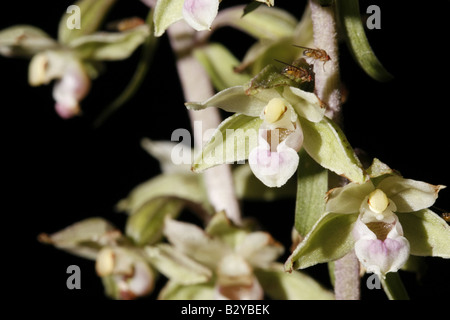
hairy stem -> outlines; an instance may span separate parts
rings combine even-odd
[[[314,43],[317,48],[325,50],[332,59],[325,64],[321,61],[316,60],[315,65],[315,89],[318,96],[327,106],[326,116],[338,123],[342,121],[341,116],[341,97],[339,67],[339,56],[337,38],[337,32],[334,6],[321,7],[319,0],[310,0],[311,16],[313,24]],[[337,300],[356,300],[360,298],[360,289],[359,262],[353,251],[335,262],[335,295]]]
[[[184,95],[185,101],[202,101],[212,96],[214,93],[213,87],[207,74],[199,62],[192,56],[191,51],[194,46],[194,31],[183,22],[185,21],[181,21],[172,25],[168,30],[171,45],[177,57],[177,68]],[[215,210],[220,211],[224,210],[228,218],[238,225],[242,224],[240,209],[236,196],[231,169],[230,165],[221,165],[206,170],[204,174],[204,179],[209,199]],[[194,140],[196,149],[202,147],[204,142],[209,139],[214,129],[218,127],[221,122],[220,114],[216,108],[209,108],[199,111],[189,111],[189,115],[194,131]]]
[[[338,122],[340,121],[341,97],[339,67],[339,56],[337,40],[337,33],[335,17],[335,11],[334,6],[322,7],[318,0],[310,0],[311,16],[313,25],[314,41],[314,45],[318,48],[325,50],[332,60],[325,62],[316,59],[314,68],[315,72],[315,89],[318,96],[327,106],[327,110],[326,115],[330,118]]]

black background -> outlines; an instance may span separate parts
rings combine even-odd
[[[100,280],[95,274],[93,262],[78,258],[36,242],[37,235],[42,232],[52,233],[86,217],[103,216],[122,228],[126,216],[113,210],[114,205],[135,186],[160,172],[158,163],[139,147],[140,139],[147,136],[155,140],[169,140],[173,129],[190,127],[168,40],[163,36],[155,60],[140,91],[102,126],[95,129],[92,124],[103,108],[119,94],[133,73],[139,51],[126,61],[108,63],[106,72],[94,82],[90,95],[82,102],[84,116],[69,120],[61,120],[53,110],[52,86],[29,88],[27,80],[28,60],[0,58],[0,78],[4,171],[3,188],[2,269],[10,290],[17,296],[56,299],[92,298],[105,300]],[[450,185],[448,170],[448,79],[449,69],[445,46],[449,29],[446,15],[450,8],[449,1],[408,2],[360,1],[362,11],[372,3],[381,7],[381,30],[366,31],[376,55],[396,78],[388,83],[379,83],[365,75],[352,59],[345,46],[341,45],[341,77],[350,93],[344,108],[344,130],[353,147],[360,148],[398,170],[406,177],[435,184]],[[0,11],[0,29],[17,24],[32,24],[55,36],[60,17],[72,1],[3,2]],[[272,203],[243,202],[244,215],[258,217],[265,228],[288,247],[293,217],[294,201],[279,201]],[[429,270],[419,281],[410,273],[401,273],[412,299],[440,299],[449,294],[448,260],[426,258]],[[227,28],[217,32],[212,39],[226,43],[240,59],[254,39]],[[147,8],[138,1],[118,1],[109,17],[109,21],[129,16],[146,16]],[[66,268],[73,263],[82,269],[82,290],[68,290],[66,286]],[[298,18],[302,15],[303,1],[277,0],[276,5],[287,9]],[[306,270],[329,287],[325,265]],[[446,211],[450,210],[449,190],[443,189],[436,205]],[[363,299],[384,299],[384,293],[365,289],[363,284]],[[239,2],[227,0],[220,6]]]

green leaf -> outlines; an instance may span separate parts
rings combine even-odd
[[[194,50],[194,55],[204,67],[208,74],[215,88],[220,91],[233,86],[241,85],[250,80],[250,75],[237,73],[233,69],[239,65],[239,60],[224,46],[218,43],[212,43]]]
[[[68,27],[68,22],[75,17],[76,11],[74,12],[64,13],[59,23],[58,36],[58,41],[63,44],[68,44],[79,37],[91,34],[98,30],[112,6],[115,4],[116,0],[79,0],[74,4],[80,8],[79,15],[80,13],[80,29]]]
[[[222,27],[228,26],[233,27],[247,33],[256,38],[261,39],[274,39],[291,36],[293,35],[297,22],[296,18],[286,11],[275,7],[271,8],[264,6],[260,6],[249,14],[242,17],[244,6],[235,6],[221,11],[217,16],[212,25],[212,30]]]
[[[294,198],[296,195],[296,184],[295,179],[289,179],[286,184],[279,188],[271,188],[262,183],[253,173],[247,164],[245,165],[239,165],[233,172],[233,179],[235,183],[235,189],[237,197],[244,200],[258,200],[271,201],[279,199]]]
[[[137,47],[141,45],[150,34],[149,27],[146,25],[142,25],[127,31],[110,33],[112,32],[99,32],[79,37],[71,42],[70,46],[80,58],[92,60],[122,60],[127,58],[135,51]]]
[[[127,198],[120,200],[116,207],[120,211],[125,211],[130,214],[133,214],[139,210],[144,204],[153,199],[160,197],[170,197],[184,200],[198,205],[205,210],[210,211],[211,207],[208,200],[206,192],[203,187],[201,180],[201,176],[190,173],[175,173],[171,174],[163,174],[155,177],[135,187],[130,193]]]
[[[284,272],[282,264],[275,263],[270,268],[264,269],[257,268],[254,271],[264,291],[270,298],[278,300],[330,300],[334,299],[333,293],[323,287],[312,278],[302,272],[296,271],[290,273]]]
[[[385,292],[390,300],[409,300],[409,297],[407,292],[402,282],[398,272],[392,272],[386,274],[386,278],[381,280],[382,285]]]
[[[31,57],[37,53],[45,50],[58,48],[59,44],[42,30],[33,26],[25,25],[16,25],[0,31],[0,54],[7,57]]]
[[[295,213],[295,227],[301,236],[305,236],[311,229],[325,211],[325,197],[328,190],[328,171],[318,164],[302,149],[299,154],[300,158],[299,166],[297,172],[297,195]]]
[[[338,0],[336,3],[337,14],[343,27],[346,37],[347,46],[355,58],[357,62],[364,71],[375,80],[383,82],[391,80],[393,77],[383,66],[378,59],[371,48],[364,31],[362,20],[360,16],[359,5],[359,0]]]
[[[196,172],[200,172],[217,165],[226,163],[241,162],[248,158],[250,152],[257,144],[258,131],[262,122],[261,118],[251,117],[241,114],[234,114],[223,121],[219,126],[211,138],[203,148],[201,153],[194,161],[192,169]]]
[[[169,280],[165,286],[163,287],[158,296],[158,300],[212,300],[214,296],[214,284],[211,282],[207,283],[203,283],[192,285],[186,286],[174,281]]]
[[[170,25],[179,20],[183,18],[182,10],[183,8],[184,0],[159,0],[156,4],[155,9],[153,21],[154,21],[155,31],[155,36],[157,37],[161,36]]]
[[[288,259],[285,264],[285,270],[290,271],[294,269],[303,269],[316,264],[336,260],[346,255],[349,251],[353,249],[355,241],[352,234],[353,226],[359,214],[346,214],[326,213],[318,220],[311,230],[296,248]]]
[[[412,255],[423,256],[436,256],[446,258],[450,258],[450,226],[438,215],[429,209],[425,209],[416,212],[408,213],[397,213],[404,232],[404,235],[410,244],[410,252]]]
[[[316,123],[308,121],[301,117],[299,117],[304,136],[303,146],[311,157],[322,166],[336,173],[345,177],[351,181],[358,183],[363,183],[367,179],[361,164],[341,129],[331,120],[325,117],[320,121]]]
[[[59,231],[49,235],[45,234],[40,234],[38,239],[41,242],[53,245],[57,248],[78,256],[94,260],[96,257],[98,252],[106,241],[107,243],[109,239],[114,240],[120,236],[120,231],[116,229],[113,225],[104,219],[97,217],[93,217],[78,222]]]
[[[165,244],[160,244],[153,247],[149,246],[145,248],[145,257],[156,269],[170,279],[175,281],[180,284],[189,285],[207,282],[212,276],[212,271],[169,245]]]
[[[143,205],[127,219],[125,230],[125,234],[129,237],[139,246],[154,244],[162,238],[163,232],[164,221],[167,216],[174,218],[176,218],[183,208],[185,203],[181,200],[168,197],[160,197],[158,198],[154,198]]]

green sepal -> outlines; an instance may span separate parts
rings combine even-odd
[[[257,146],[258,132],[260,126],[263,120],[256,117],[252,117],[241,114],[234,114],[223,121],[216,130],[210,140],[206,143],[201,152],[195,159],[192,168],[193,172],[201,172],[214,166],[226,163],[242,162],[248,158],[250,151]]]
[[[158,298],[160,300],[212,300],[214,296],[214,283],[211,281],[206,283],[202,283],[191,285],[186,286],[179,283],[175,281],[169,280],[159,293]]]
[[[297,269],[303,269],[316,264],[336,260],[346,255],[349,251],[353,249],[355,241],[352,232],[354,224],[357,220],[358,214],[346,214],[326,213],[318,220],[311,230],[295,249],[285,263],[285,270],[290,271]]]
[[[137,47],[141,45],[150,34],[150,28],[146,25],[141,25],[133,29],[121,32],[99,32],[79,37],[71,42],[70,46],[81,59],[98,60],[122,60],[127,58],[135,51]]]
[[[288,273],[283,270],[282,264],[274,263],[272,266],[266,269],[256,268],[254,271],[266,295],[275,300],[333,300],[334,296],[332,292],[323,287],[311,277],[299,271],[295,271]]]
[[[367,178],[363,169],[362,165],[341,129],[331,120],[325,117],[321,121],[316,123],[308,121],[301,117],[299,117],[304,136],[304,141],[303,146],[311,157],[322,166],[334,172],[339,175],[343,176],[353,182],[360,183],[366,182]]]
[[[235,6],[221,11],[217,16],[212,25],[212,29],[214,30],[221,27],[233,27],[246,33],[258,39],[275,39],[292,36],[294,32],[297,22],[296,18],[286,11],[275,7],[269,8],[266,6],[261,6],[254,10],[249,14],[242,16],[243,12],[243,6]]]
[[[238,73],[234,71],[234,68],[239,65],[239,60],[224,46],[218,43],[213,43],[200,47],[194,50],[194,55],[204,67],[208,74],[215,88],[220,91],[233,86],[242,85],[250,80],[250,76],[243,73]]]
[[[337,0],[336,5],[337,15],[343,28],[346,38],[347,46],[357,62],[364,71],[375,80],[382,82],[388,81],[393,79],[393,77],[383,66],[374,53],[365,34],[359,8],[359,0]]]
[[[188,172],[189,173],[181,173],[161,174],[135,187],[126,198],[121,200],[116,206],[117,211],[124,211],[131,215],[140,210],[142,206],[153,199],[160,197],[168,197],[185,200],[189,203],[197,206],[199,210],[209,212],[213,211],[209,202],[201,180],[201,176],[193,174]],[[175,188],[172,186],[178,186]]]
[[[154,21],[155,35],[157,37],[161,36],[170,25],[179,20],[183,18],[182,10],[184,2],[184,0],[160,0],[156,2],[155,10],[153,20]]]
[[[295,213],[295,227],[299,234],[303,236],[307,235],[316,222],[325,211],[325,199],[328,188],[328,170],[317,164],[307,153],[303,148],[299,153],[300,160],[297,172],[297,193]]]
[[[248,14],[257,9],[259,6],[263,4],[261,1],[253,1],[249,3],[244,7],[242,17],[243,17]]]
[[[104,244],[105,243],[118,240],[121,236],[120,231],[114,227],[111,223],[104,219],[99,217],[93,217],[75,223],[59,231],[49,235],[43,233],[39,235],[38,240],[43,243],[51,244],[57,248],[78,256],[89,259],[94,260],[96,259],[97,254]]]
[[[78,0],[74,5],[78,6],[80,10],[80,29],[76,28],[72,29],[67,26],[67,22],[74,13],[64,13],[59,23],[58,36],[58,41],[63,44],[69,44],[74,40],[80,37],[91,34],[97,31],[103,22],[111,8],[115,4],[116,0]]]
[[[412,255],[423,256],[432,256],[446,258],[450,258],[450,226],[439,215],[428,209],[424,209],[419,211],[410,213],[396,213],[402,226],[404,233],[404,237],[410,242],[410,252]]]
[[[161,243],[155,246],[147,246],[144,250],[146,259],[160,272],[170,279],[175,281],[180,284],[189,285],[206,282],[210,280],[212,276],[212,271],[206,267],[187,256],[170,245]]]
[[[7,57],[24,57],[28,58],[31,57],[37,53],[42,51],[56,48],[60,45],[46,33],[42,30],[33,26],[27,25],[17,25],[1,30],[0,33],[0,54]]]
[[[224,211],[222,211],[215,214],[211,220],[209,221],[205,231],[208,235],[212,237],[216,237],[227,244],[232,248],[235,248],[237,244],[239,244],[248,232],[245,228],[239,228],[234,225],[230,219],[228,219]]]
[[[153,244],[161,240],[163,233],[163,227],[166,216],[176,218],[184,207],[185,202],[182,200],[170,197],[159,197],[150,200],[144,204],[126,220],[125,234],[133,240],[136,245],[140,246]]]

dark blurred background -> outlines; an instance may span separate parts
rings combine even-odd
[[[99,128],[94,128],[93,123],[103,109],[123,90],[134,71],[139,54],[139,49],[129,60],[107,63],[106,72],[94,82],[89,96],[82,102],[83,116],[64,121],[53,112],[52,85],[33,88],[27,84],[28,60],[0,58],[0,82],[5,168],[3,202],[3,253],[2,260],[3,276],[11,280],[8,291],[13,290],[15,295],[37,298],[65,299],[86,298],[105,299],[101,282],[94,272],[94,262],[81,259],[37,242],[37,235],[42,232],[52,233],[86,217],[103,216],[122,228],[126,218],[124,214],[114,212],[114,205],[134,187],[159,173],[158,163],[139,147],[141,138],[149,137],[155,140],[170,140],[171,132],[178,128],[190,128],[172,55],[167,39],[164,35],[160,40],[153,64],[141,90]],[[352,146],[366,151],[370,157],[376,157],[399,171],[406,177],[435,184],[450,185],[448,170],[448,82],[449,67],[444,46],[449,32],[447,18],[450,7],[449,1],[430,1],[413,5],[409,2],[361,0],[362,13],[371,3],[381,7],[381,30],[367,30],[368,39],[378,57],[396,79],[388,83],[379,83],[369,77],[356,65],[344,44],[341,45],[341,77],[349,93],[344,109],[344,130]],[[55,36],[60,17],[72,1],[6,2],[0,10],[0,29],[17,24],[32,24]],[[257,217],[265,228],[289,248],[295,200],[266,203],[243,202],[244,215]],[[449,295],[448,260],[426,258],[429,270],[418,280],[413,273],[401,272],[412,299],[439,299]],[[254,39],[227,27],[217,32],[212,39],[228,44],[240,59]],[[146,17],[147,8],[137,0],[121,0],[110,13],[108,21],[130,16]],[[79,265],[82,271],[81,290],[67,290],[67,267],[72,264]],[[276,0],[276,5],[286,9],[299,18],[305,1]],[[325,265],[306,270],[325,285],[330,286]],[[435,206],[450,212],[450,193],[444,188]],[[382,290],[366,290],[363,282],[363,299],[386,299]],[[222,7],[240,2],[225,0]]]

